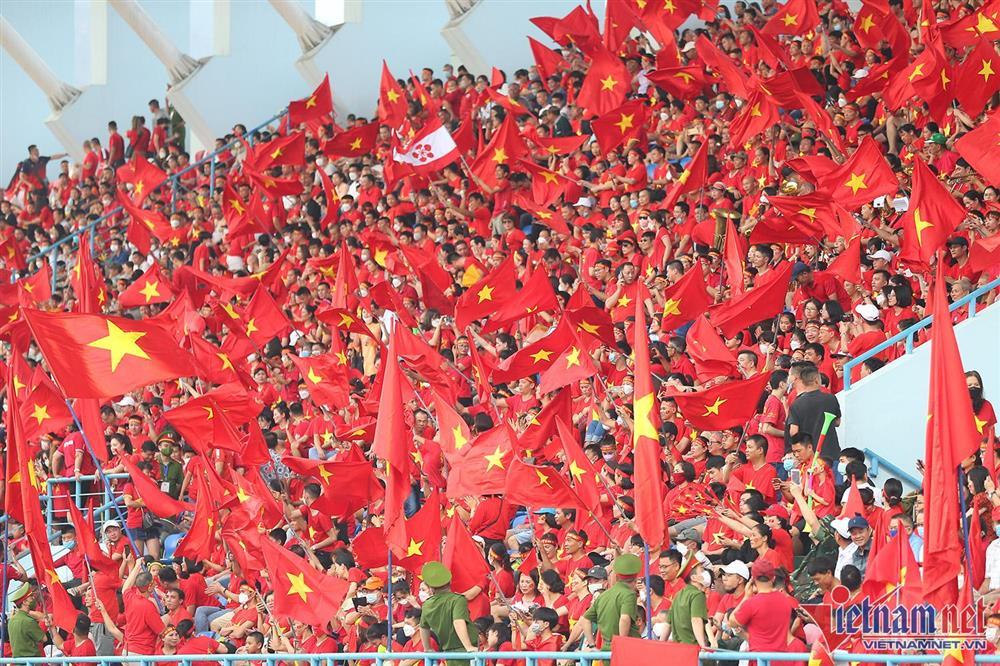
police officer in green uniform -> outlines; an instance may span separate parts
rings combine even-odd
[[[46,634],[42,631],[39,621],[36,617],[37,598],[31,585],[26,582],[8,596],[10,600],[15,605],[16,609],[8,621],[8,637],[11,647],[13,657],[42,657],[41,644],[46,638]]]
[[[478,633],[475,624],[471,621],[467,599],[462,595],[451,591],[452,574],[441,562],[431,561],[422,566],[422,580],[432,589],[432,594],[422,606],[420,624],[422,642],[425,651],[432,651],[431,638],[432,634],[436,639],[441,652],[474,652],[477,648]],[[448,663],[465,663],[460,661]]]
[[[616,635],[634,637],[640,636],[636,621],[638,610],[637,576],[642,571],[642,562],[636,555],[624,553],[616,558],[613,565],[614,584],[599,595],[582,618],[587,621],[578,624],[583,626],[585,646],[596,646],[594,631],[595,623],[600,634],[601,642],[599,647],[610,648],[611,640]],[[566,642],[566,646],[576,640],[575,630]]]

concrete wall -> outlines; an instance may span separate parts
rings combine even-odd
[[[844,417],[838,435],[841,445],[873,450],[916,478],[921,478],[916,469],[916,460],[924,458],[927,408],[929,395],[930,347],[928,343],[917,348],[913,353],[896,360],[881,370],[852,385],[851,390],[838,394]],[[964,368],[981,372],[986,397],[996,407],[1000,407],[1000,305],[993,305],[973,318],[957,325],[955,329]],[[891,475],[883,472],[882,479]]]

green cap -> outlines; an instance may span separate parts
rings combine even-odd
[[[8,595],[9,600],[14,603],[17,603],[31,593],[33,587],[29,584],[25,583]]]
[[[615,560],[613,566],[613,572],[619,576],[634,576],[639,574],[642,569],[642,562],[637,556],[626,553],[618,556]]]
[[[432,561],[424,564],[422,568],[421,575],[422,579],[429,587],[434,588],[442,587],[450,583],[452,579],[452,573],[440,562]]]
[[[943,146],[947,144],[947,139],[944,134],[940,133],[933,133],[929,139],[930,142],[938,144]]]

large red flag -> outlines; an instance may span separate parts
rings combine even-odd
[[[622,105],[631,87],[631,76],[620,58],[602,46],[593,49],[591,64],[577,97],[577,105],[583,107],[588,116],[603,115]]]
[[[635,142],[641,144],[645,136],[647,116],[647,104],[642,100],[631,100],[591,121],[591,127],[602,153],[607,153],[624,144],[627,149]]]
[[[406,119],[407,107],[407,100],[405,92],[388,68],[387,63],[383,59],[381,76],[378,109],[378,117],[394,128],[399,128]]]
[[[130,476],[132,484],[146,509],[155,515],[164,518],[171,518],[187,511],[192,511],[195,507],[187,503],[175,499],[161,490],[153,480],[134,465],[127,455],[121,458],[123,466]]]
[[[747,380],[727,382],[709,389],[692,393],[682,393],[672,395],[685,419],[700,430],[721,430],[736,426],[743,426],[754,414],[762,393],[770,378],[769,373],[763,373]]]
[[[929,265],[931,259],[944,244],[955,228],[965,217],[965,211],[961,204],[956,201],[949,191],[934,175],[922,159],[917,158],[913,160],[912,190],[908,209],[902,217],[903,236],[901,258],[907,261]]]
[[[137,153],[132,161],[116,169],[116,175],[120,184],[126,184],[131,185],[131,200],[140,206],[148,195],[166,181],[167,177],[166,173]]]
[[[152,304],[169,302],[175,296],[167,280],[163,279],[158,264],[154,262],[144,273],[119,295],[118,300],[120,307],[129,308]]]
[[[950,316],[943,270],[943,261],[939,256],[933,297],[929,397],[927,420],[924,484],[934,490],[925,494],[925,535],[923,583],[925,601],[939,608],[958,601],[958,577],[961,570],[963,543],[959,536],[961,532],[957,474],[959,466],[980,447],[981,437],[975,426],[974,414],[964,375],[964,369]]]
[[[481,280],[477,282],[458,298],[456,305],[456,326],[461,330],[465,329],[470,323],[495,311],[516,296],[516,279],[514,258],[512,254]]]
[[[792,267],[791,262],[785,262],[780,266],[773,268],[762,277],[753,288],[733,300],[711,307],[708,311],[708,315],[713,325],[720,329],[727,338],[734,337],[736,333],[752,324],[775,315],[783,308],[791,277]]]
[[[694,364],[699,381],[704,382],[714,378],[738,376],[737,359],[705,316],[701,315],[695,321],[686,333],[687,351]],[[697,266],[693,270],[700,270]]]
[[[117,575],[120,565],[102,551],[100,546],[96,539],[94,525],[84,517],[71,497],[68,503],[69,516],[76,533],[76,541],[82,553],[87,559],[90,568],[110,574]]]
[[[791,0],[780,6],[777,12],[770,18],[761,31],[765,35],[804,35],[816,29],[819,24],[819,16],[815,0]]]
[[[399,324],[392,333],[389,345],[383,358],[383,374],[377,421],[374,438],[373,451],[377,457],[384,461],[386,478],[384,524],[388,545],[401,556],[406,550],[403,504],[410,491],[410,462],[409,452],[412,436],[404,420],[402,386],[403,378],[397,353],[397,341]]]
[[[955,143],[955,150],[988,182],[994,186],[1000,186],[1000,160],[995,159],[1000,150],[1000,112],[995,112],[974,129],[957,139]]]
[[[1000,58],[995,49],[993,42],[987,39],[982,39],[971,53],[967,56],[958,72],[956,83],[956,96],[970,117],[978,116],[988,101],[1000,88]]]
[[[261,551],[268,570],[270,583],[274,592],[274,613],[281,618],[289,618],[314,626],[325,627],[338,612],[348,591],[349,584],[347,580],[328,575],[313,568],[307,560],[274,543],[269,537],[261,538]]]
[[[372,152],[375,148],[378,136],[379,128],[378,123],[368,123],[347,130],[338,134],[328,141],[323,148],[324,154],[334,157],[358,157]]]
[[[454,591],[462,593],[476,586],[485,587],[488,579],[489,571],[483,552],[474,540],[456,512],[453,516],[447,530],[446,541],[442,558],[442,563],[452,572],[452,581],[451,586]]]
[[[633,426],[635,519],[639,534],[650,548],[655,551],[667,543],[666,523],[663,511],[663,487],[658,430],[659,412],[652,380],[649,352],[649,343],[644,300],[641,293],[636,299],[633,348],[634,358]]]
[[[195,375],[196,371],[190,355],[179,347],[172,334],[166,327],[152,320],[138,320],[87,314],[51,313],[24,309],[24,315],[47,363],[63,394],[69,397],[102,398],[118,396],[139,387],[183,376]]]
[[[570,487],[567,481],[553,467],[530,465],[516,458],[511,463],[507,476],[504,497],[509,502],[532,508],[552,507],[559,508],[573,508],[587,512],[588,508]]]
[[[817,190],[829,197],[848,210],[852,211],[880,196],[895,194],[899,186],[896,176],[886,161],[878,145],[870,136],[866,136],[860,143],[857,150],[841,165],[817,179]]]

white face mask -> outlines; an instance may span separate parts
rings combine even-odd
[[[631,395],[633,392],[633,384],[622,384],[621,387],[622,393],[625,395]]]
[[[790,341],[790,346],[791,350],[796,350],[800,348],[801,348],[801,343],[798,339],[794,339]]]
[[[302,390],[298,392],[300,399],[304,400],[308,398],[309,396],[309,392],[304,390]]]
[[[417,595],[419,600],[422,602],[426,602],[430,597],[430,593],[424,590],[420,590]]]
[[[543,624],[540,622],[533,622],[530,626],[531,631],[536,634],[542,633],[543,629]]]
[[[402,626],[402,630],[405,636],[412,637],[416,632],[416,627],[411,625],[405,624]]]
[[[1000,627],[991,626],[985,629],[985,637],[987,641],[991,642],[995,642],[1000,636]]]
[[[596,594],[603,590],[603,585],[600,583],[588,583],[588,589],[591,593]]]
[[[250,595],[244,592],[243,592],[238,595],[238,600],[241,605],[245,604],[249,601],[250,597]]]
[[[707,571],[702,571],[701,579],[702,577],[702,583],[706,588],[711,586],[712,582],[712,578],[711,574]]]
[[[368,592],[363,595],[368,603],[371,604],[375,603],[378,599],[378,594],[375,592]]]
[[[393,277],[395,278],[392,278],[391,282],[394,288],[398,289],[403,283],[403,282],[402,278],[397,277]]]

